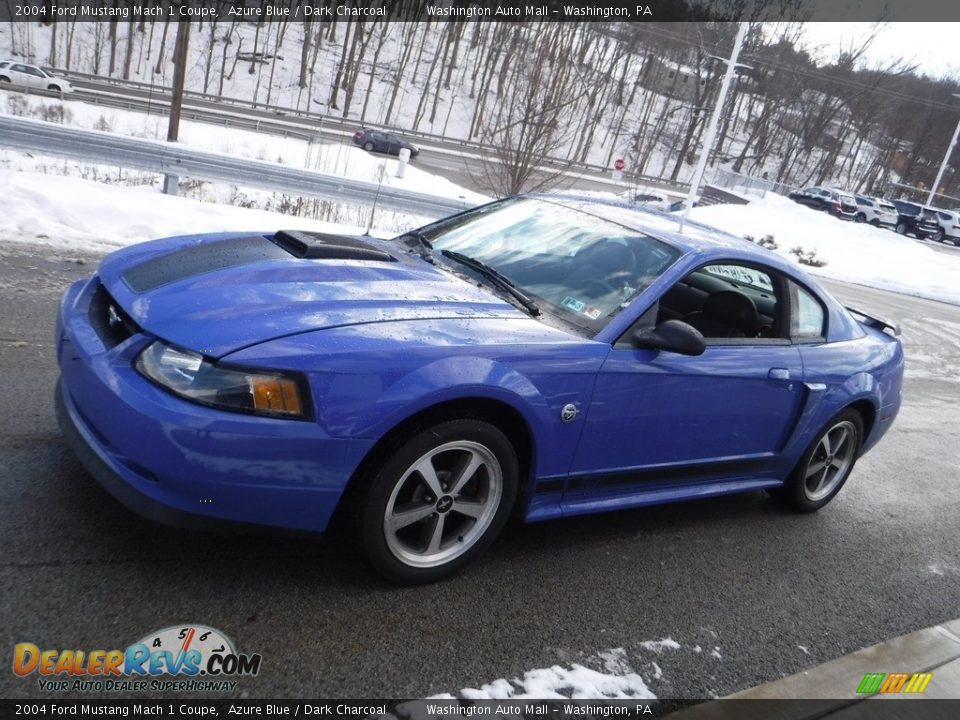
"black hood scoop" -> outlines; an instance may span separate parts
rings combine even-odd
[[[122,278],[133,292],[142,293],[190,277],[213,271],[273,260],[281,260],[291,258],[396,261],[391,255],[355,237],[295,231],[281,231],[272,236],[257,235],[194,245],[137,264],[123,273]]]
[[[308,259],[338,259],[384,261],[388,262],[396,260],[390,254],[356,237],[312,232],[281,230],[272,237],[272,241],[296,257]]]

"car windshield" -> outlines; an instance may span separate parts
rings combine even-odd
[[[436,251],[450,251],[473,258],[496,270],[543,309],[575,325],[593,332],[598,331],[669,267],[681,255],[678,250],[641,232],[548,201],[525,198],[507,201],[425,228],[424,233]]]

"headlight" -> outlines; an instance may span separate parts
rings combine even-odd
[[[309,415],[300,381],[295,377],[276,371],[263,372],[237,368],[221,367],[207,360],[200,354],[175,348],[156,340],[142,352],[136,362],[136,368],[142,375],[175,394],[198,403],[228,410],[291,418],[305,418]]]

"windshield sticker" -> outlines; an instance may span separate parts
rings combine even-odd
[[[583,312],[587,304],[570,296],[566,296],[561,303],[562,307],[578,312]]]
[[[584,315],[592,320],[596,320],[600,318],[602,314],[601,309],[594,306],[588,306],[583,312]]]

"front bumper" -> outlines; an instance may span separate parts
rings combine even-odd
[[[171,395],[139,375],[132,365],[136,357],[153,338],[145,333],[135,334],[111,349],[106,346],[89,320],[90,301],[97,279],[72,285],[62,299],[57,325],[57,356],[61,371],[56,400],[61,430],[85,467],[113,495],[130,508],[154,520],[177,525],[197,526],[216,520],[312,531],[324,531],[356,466],[369,448],[367,441],[329,437],[317,423],[252,416],[200,406]]]

